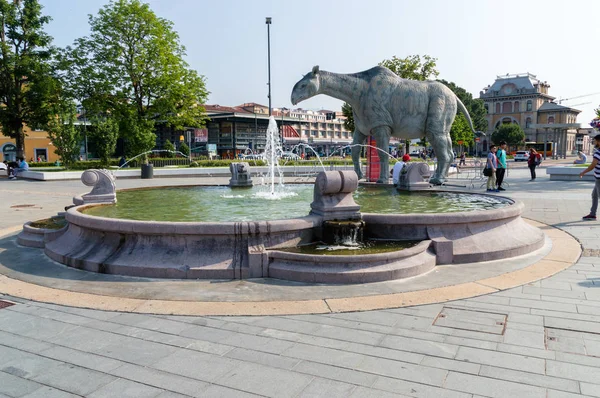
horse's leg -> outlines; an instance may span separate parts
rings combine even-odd
[[[388,147],[390,139],[391,133],[391,128],[388,126],[380,126],[372,129],[371,133],[375,139],[377,148],[379,149],[378,154],[380,161],[380,176],[376,183],[387,183],[389,180],[389,164]]]
[[[353,141],[352,146],[351,153],[354,169],[359,179],[363,179],[363,175],[361,170],[360,159],[360,155],[363,147],[360,145],[363,145],[367,137],[359,131],[355,129],[353,136]]]

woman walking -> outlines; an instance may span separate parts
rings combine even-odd
[[[498,164],[496,153],[497,149],[496,145],[491,145],[490,150],[488,153],[487,158],[486,168],[491,169],[491,173],[488,177],[487,186],[487,192],[500,192],[496,187],[496,172]]]
[[[536,170],[535,172],[536,167],[540,164],[541,160],[541,156],[535,149],[531,148],[530,149],[529,151],[528,166],[530,170],[531,177],[530,181],[534,181],[536,178]]]

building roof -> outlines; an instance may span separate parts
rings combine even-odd
[[[514,74],[512,75],[508,74],[505,76],[497,76],[496,80],[493,84],[488,90],[500,91],[500,90],[505,84],[510,83],[514,84],[517,89],[524,89],[531,90],[535,88],[534,86],[539,84],[542,82],[537,79],[536,75],[528,73],[522,74]]]
[[[569,111],[575,113],[580,113],[581,111],[576,109],[565,106],[552,102],[544,102],[537,111]]]
[[[217,105],[219,104],[211,105],[205,104],[203,105],[207,113],[242,113],[251,114],[252,112],[246,110],[241,107],[237,106],[232,107]]]
[[[269,107],[261,104],[260,104],[252,102],[248,102],[250,103],[245,103],[238,106],[239,107],[258,107],[267,108]]]

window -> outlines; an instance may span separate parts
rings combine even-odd
[[[46,162],[48,158],[47,155],[47,149],[45,148],[35,148],[35,157],[34,161]]]
[[[501,107],[500,103],[496,103],[496,113],[501,113]]]
[[[519,101],[515,101],[514,104],[514,112],[520,112],[520,105]]]
[[[510,102],[504,102],[502,105],[502,113],[512,113],[512,103]]]
[[[549,116],[548,119],[548,124],[554,124],[554,116]]]
[[[486,102],[486,104],[484,104],[484,107],[487,115],[489,112],[489,106]]]
[[[527,111],[532,111],[532,102],[531,100],[527,100],[527,106],[526,104],[527,108],[526,107]]]
[[[530,117],[529,116],[526,120],[526,124],[525,126],[526,128],[530,128],[531,127],[531,123],[532,121]]]

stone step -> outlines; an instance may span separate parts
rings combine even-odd
[[[363,261],[359,263],[333,263],[329,262],[327,266],[314,262],[275,258],[269,265],[268,273],[271,278],[310,283],[325,283],[340,284],[377,282],[407,278],[423,274],[433,269],[436,263],[435,255],[429,249],[409,257],[401,258],[388,263],[382,264],[370,261],[370,255],[358,255]],[[320,256],[324,257],[336,257],[334,256]]]

